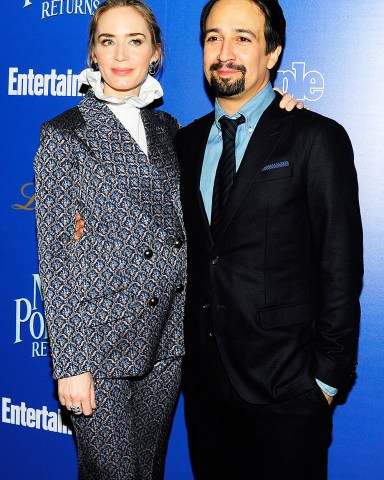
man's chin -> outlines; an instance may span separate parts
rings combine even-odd
[[[244,91],[245,87],[245,78],[243,77],[235,79],[229,78],[227,80],[212,74],[210,78],[210,85],[216,97],[222,98],[227,97],[232,97],[240,94]]]
[[[235,93],[237,92],[229,92],[231,93],[220,91],[215,91],[214,89],[214,93],[215,97],[220,98],[229,98],[237,96],[241,92]]]
[[[216,97],[232,97],[243,93],[244,89],[244,84],[243,80],[239,80],[230,82],[222,81],[216,81],[215,79],[211,79],[210,85]]]

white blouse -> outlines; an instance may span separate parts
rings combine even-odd
[[[130,95],[122,98],[111,97],[104,94],[104,85],[99,71],[95,71],[87,69],[80,73],[79,83],[89,85],[93,90],[95,95],[99,100],[104,101],[113,113],[127,130],[143,151],[147,156],[147,144],[144,126],[140,114],[140,109],[148,105],[156,99],[163,97],[163,91],[159,82],[154,78],[148,75],[141,87],[139,96]]]

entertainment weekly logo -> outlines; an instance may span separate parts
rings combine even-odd
[[[10,67],[8,78],[8,96],[52,96],[81,97],[82,95],[79,91],[79,75],[73,74],[73,70],[69,69],[64,73],[58,73],[54,68],[48,73],[37,73],[32,69],[28,69],[28,71],[20,72],[18,67]]]
[[[31,346],[31,358],[47,357],[49,353],[47,329],[42,306],[41,282],[39,274],[32,274],[32,279],[30,295],[22,298],[15,299],[15,345],[19,345],[23,342],[30,342]]]
[[[279,70],[278,73],[277,83],[281,82],[280,87],[285,93],[289,92],[299,100],[302,101],[316,102],[323,96],[325,88],[325,82],[324,77],[318,70],[307,70],[306,62],[293,62],[291,70]]]
[[[62,15],[93,15],[95,10],[101,2],[101,0],[51,0],[47,1],[35,0],[23,0],[23,8],[29,7],[33,7],[37,5],[41,5],[41,20]]]
[[[47,406],[44,405],[40,408],[35,408],[28,406],[25,402],[13,403],[12,398],[2,397],[1,418],[2,423],[53,432],[72,436],[73,432],[67,425],[63,423],[62,415],[60,409],[53,411],[49,411]]]

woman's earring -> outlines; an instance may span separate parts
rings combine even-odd
[[[154,76],[156,73],[157,62],[154,61],[150,63],[148,71],[149,75]]]
[[[97,63],[94,61],[92,61],[91,68],[94,71],[99,71],[99,67]]]

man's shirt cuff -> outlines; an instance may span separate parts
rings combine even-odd
[[[333,397],[337,394],[338,390],[339,389],[330,386],[317,379],[316,380],[316,381],[320,388],[327,394],[332,397]]]

